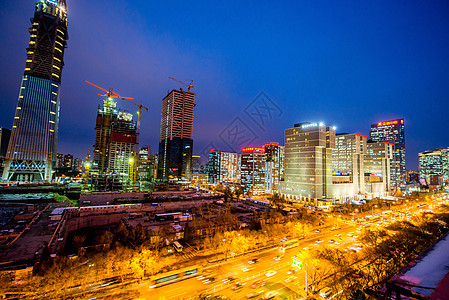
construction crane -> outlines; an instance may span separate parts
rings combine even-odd
[[[47,161],[46,172],[46,182],[50,182],[51,180],[51,174],[50,172],[52,160],[52,156],[55,155],[60,155],[57,153],[50,152],[44,151],[40,151],[25,149],[17,148],[13,148],[11,150],[13,151],[17,151],[33,153],[42,154],[48,155]],[[15,159],[10,157],[5,157],[5,158],[10,159]]]
[[[192,85],[193,81],[192,79],[190,83],[191,84],[187,84],[180,81],[172,77],[168,77],[168,78],[173,80],[187,87],[189,89],[186,91],[190,92],[190,88],[195,87]]]
[[[123,97],[112,91],[112,87],[107,90],[96,85],[88,81],[85,82],[100,89],[108,93],[106,95],[98,94],[98,96],[109,97],[121,99],[130,103],[138,107],[138,118],[136,132],[136,142],[134,147],[134,151],[130,159],[131,169],[130,176],[134,186],[136,179],[136,173],[137,159],[137,155],[139,143],[140,128],[141,122],[141,117],[142,109],[148,110],[148,108],[142,105],[142,101],[138,104],[132,101],[135,98],[127,97]]]

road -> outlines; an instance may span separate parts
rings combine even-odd
[[[138,289],[142,299],[197,299],[200,294],[206,295],[210,294],[226,296],[231,299],[248,299],[254,295],[254,299],[264,299],[275,294],[275,299],[297,299],[305,296],[305,272],[292,266],[292,257],[304,251],[309,251],[326,246],[336,247],[358,252],[364,246],[358,242],[358,237],[364,228],[384,227],[392,222],[408,218],[432,206],[414,206],[407,209],[390,211],[376,214],[373,222],[366,218],[363,222],[339,221],[340,229],[330,228],[321,232],[315,232],[301,241],[298,246],[284,251],[278,247],[252,255],[230,260],[204,269],[204,275],[156,288],[150,288],[150,283],[139,284]],[[264,286],[255,286],[254,282],[262,282]],[[257,263],[249,263],[254,259],[258,259]],[[290,270],[297,270],[293,275]],[[213,282],[206,279],[213,277]]]

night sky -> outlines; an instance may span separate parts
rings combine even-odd
[[[133,97],[151,109],[143,114],[140,145],[149,144],[155,154],[159,140],[161,101],[169,90],[183,86],[167,78],[171,76],[187,83],[194,79],[193,91],[197,94],[194,127],[194,154],[204,153],[210,148],[237,148],[241,146],[258,146],[271,141],[284,142],[284,129],[303,121],[321,122],[337,127],[337,132],[368,134],[371,123],[404,117],[406,128],[407,169],[417,169],[418,152],[433,148],[449,146],[448,114],[449,106],[449,1],[211,1],[164,1],[68,0],[69,37],[62,80],[61,107],[58,152],[84,158],[88,148],[93,149],[96,109],[101,100],[97,95],[101,91],[83,82],[87,80],[106,88],[111,87],[122,96]],[[30,23],[34,10],[34,0],[3,0],[0,15],[0,96],[2,107],[0,111],[0,126],[11,128],[26,57]],[[119,106],[132,112],[137,112],[133,106],[123,102]]]

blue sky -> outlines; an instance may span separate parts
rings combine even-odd
[[[84,157],[93,144],[96,109],[100,101],[97,90],[83,82],[88,80],[106,88],[111,87],[122,96],[133,97],[151,109],[143,114],[140,143],[149,145],[156,153],[159,139],[161,100],[169,90],[181,86],[167,77],[171,76],[187,82],[193,78],[197,95],[194,128],[194,152],[199,153],[211,146],[225,148],[232,145],[226,132],[236,124],[251,132],[250,147],[273,141],[283,144],[284,130],[301,121],[320,121],[337,127],[337,132],[356,132],[367,135],[371,123],[404,117],[406,126],[407,168],[417,169],[417,153],[432,148],[449,146],[449,134],[446,115],[449,109],[449,1],[150,1],[73,1],[67,0],[69,16],[69,37],[62,80],[61,107],[58,152]],[[33,12],[34,1],[5,0],[0,11],[0,97],[3,108],[0,112],[0,126],[11,128],[29,38],[28,29]],[[268,97],[268,102],[278,108],[262,125],[248,113],[253,108],[261,92]],[[122,102],[121,107],[132,112],[137,110],[132,106]]]

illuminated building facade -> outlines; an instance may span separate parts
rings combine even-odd
[[[279,186],[280,182],[284,180],[284,147],[279,145],[278,143],[268,143],[264,145],[264,149],[266,157],[265,176],[265,194],[272,194],[278,191]]]
[[[370,140],[374,142],[388,142],[393,144],[393,158],[391,162],[390,172],[391,176],[391,188],[395,190],[399,188],[404,189],[405,187],[406,176],[405,157],[405,132],[404,119],[397,119],[389,121],[376,123],[371,125],[370,136]]]
[[[92,173],[100,175],[107,175],[112,174],[119,175],[123,177],[129,175],[130,167],[130,161],[136,142],[136,123],[134,122],[130,113],[117,109],[117,104],[113,98],[106,98],[103,102],[103,106],[99,106],[96,120],[94,149]]]
[[[442,176],[444,182],[447,184],[449,180],[449,147],[444,147],[430,150],[419,153],[419,175],[421,179],[426,179],[428,183],[432,175]]]
[[[238,154],[234,152],[229,152],[213,149],[211,149],[209,153],[208,170],[208,183],[213,184],[224,182],[237,182],[238,164]]]
[[[264,148],[252,147],[242,148],[242,153],[240,159],[240,167],[241,185],[244,192],[251,195],[259,195],[265,193],[265,172],[266,158]]]
[[[330,187],[332,183],[332,152],[335,147],[335,129],[332,127],[327,127],[322,123],[316,123],[304,122],[293,125],[294,127],[285,130],[285,156],[284,160],[285,180],[281,183],[279,191],[283,195],[289,200],[301,202],[309,202],[326,197],[330,192]]]
[[[7,158],[3,175],[3,180],[35,181],[51,181],[53,164],[56,159],[60,98],[60,91],[62,71],[64,64],[63,58],[67,38],[67,8],[65,0],[41,0],[36,3],[34,16],[31,20],[32,25],[29,30],[30,36],[24,73],[21,84],[18,101],[13,124],[11,136],[7,152]]]
[[[390,171],[391,161],[393,158],[393,144],[386,142],[373,142],[371,141],[367,143],[365,158],[365,180],[366,192],[369,198],[379,197],[388,195],[387,192],[391,190],[391,176]]]
[[[159,152],[158,175],[158,179],[162,180],[175,179],[191,179],[192,168],[193,128],[193,124],[195,101],[195,93],[181,90],[173,90],[166,95],[162,101],[161,127],[160,134]]]
[[[335,138],[335,148],[332,155],[333,164],[332,165],[332,184],[330,196],[340,199],[340,202],[343,203],[347,200],[357,200],[365,198],[365,184],[364,161],[364,157],[366,153],[367,141],[367,137],[357,133],[351,134],[344,133],[342,134],[337,134]]]
[[[156,177],[157,173],[155,169],[157,170],[157,155],[152,155],[150,146],[146,145],[146,146],[141,147],[138,154],[139,158],[139,162],[137,170],[138,174],[139,181],[149,182],[153,181]]]

